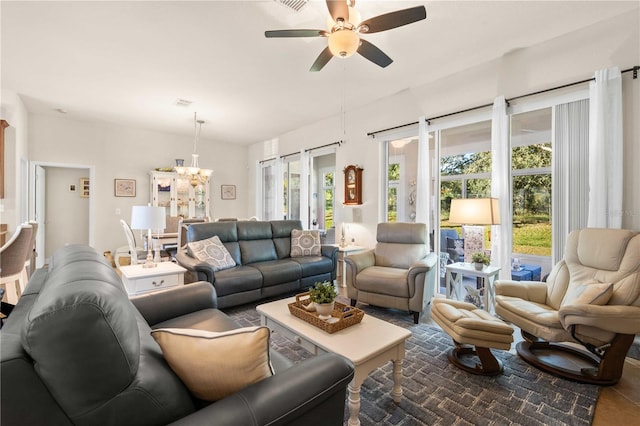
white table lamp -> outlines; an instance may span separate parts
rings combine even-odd
[[[147,235],[148,241],[147,246],[148,252],[146,261],[143,267],[148,268],[157,266],[153,259],[152,250],[152,230],[160,231],[166,227],[166,215],[164,207],[142,206],[132,206],[131,229],[147,230]]]

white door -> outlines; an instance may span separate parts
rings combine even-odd
[[[37,255],[36,262],[36,267],[39,268],[43,266],[45,262],[44,256],[45,250],[46,220],[45,214],[46,210],[46,171],[44,167],[37,165],[35,168],[35,205],[34,220],[38,222],[38,232],[36,238],[36,251]]]

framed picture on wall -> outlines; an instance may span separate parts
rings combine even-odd
[[[136,179],[114,179],[114,195],[117,197],[136,197]]]
[[[236,186],[234,185],[221,185],[221,198],[224,200],[235,200],[236,198]]]
[[[89,178],[80,178],[80,187],[79,185],[80,193],[80,197],[84,198],[88,198],[90,195],[90,182]]]

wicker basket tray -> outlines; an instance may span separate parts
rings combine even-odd
[[[296,295],[296,301],[288,305],[291,314],[331,334],[360,322],[364,316],[364,312],[360,309],[343,304],[339,302],[334,302],[334,309],[331,316],[338,320],[334,322],[330,322],[320,319],[315,311],[311,312],[304,308],[311,303],[309,296],[309,292],[307,292]]]

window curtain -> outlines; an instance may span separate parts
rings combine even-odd
[[[418,161],[416,191],[416,223],[425,223],[427,226],[427,234],[430,234],[429,208],[430,192],[430,171],[428,129],[428,124],[424,116],[419,118],[418,143]]]
[[[275,203],[274,209],[275,219],[279,220],[284,218],[284,212],[283,205],[284,199],[283,195],[284,189],[283,162],[282,157],[278,157],[275,161],[274,167],[275,181],[275,195],[274,199]]]
[[[555,105],[553,115],[553,137],[552,144],[553,148],[552,165],[553,170],[552,189],[552,256],[553,264],[557,263],[563,258],[566,238],[572,230],[583,228],[587,225],[587,220],[589,201],[589,124],[590,118],[589,109],[589,100],[582,100],[565,104]]]
[[[309,229],[310,222],[309,219],[309,189],[310,181],[309,177],[310,161],[310,156],[309,152],[303,149],[300,153],[300,163],[301,167],[300,178],[300,201],[299,199],[300,206],[300,219],[304,229]]]
[[[595,81],[590,84],[589,139],[589,188],[588,227],[611,228],[621,228],[622,218],[623,153],[622,144],[622,91],[621,74],[618,67],[595,71]]]
[[[507,114],[507,105],[504,96],[499,96],[494,101],[492,115],[491,142],[492,159],[491,176],[491,196],[499,200],[501,224],[492,226],[491,241],[491,264],[501,267],[500,279],[511,279],[512,227],[512,219],[511,202],[512,198],[511,181],[511,152],[509,138],[509,118]]]

